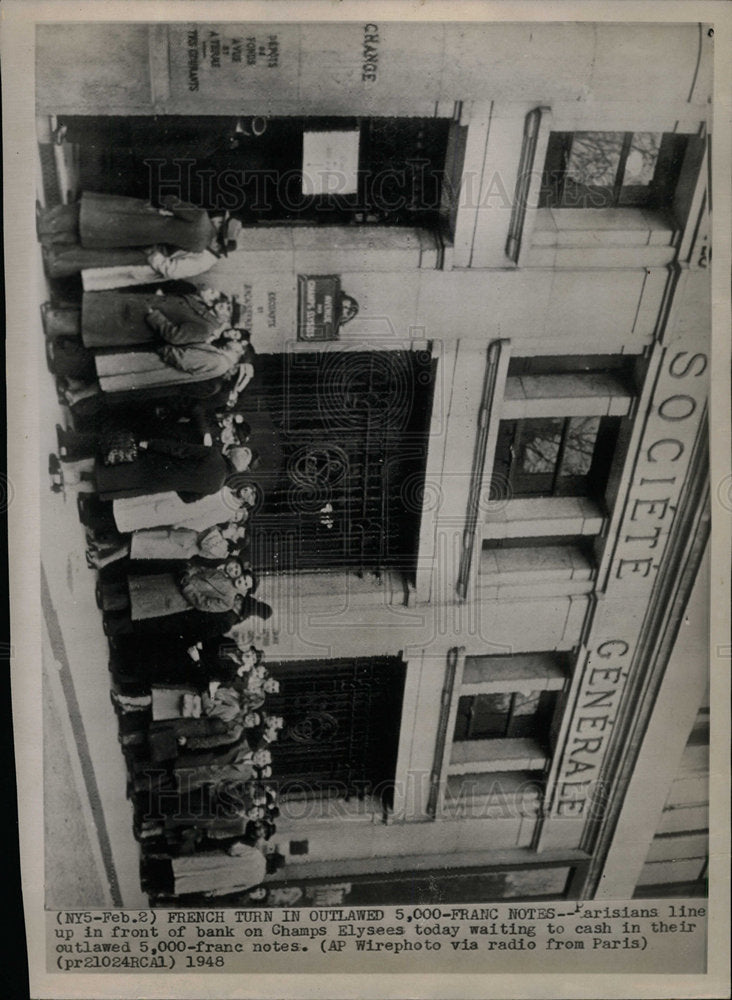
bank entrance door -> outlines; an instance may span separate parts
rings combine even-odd
[[[242,397],[244,415],[252,425],[265,416],[273,429],[261,445],[262,470],[252,473],[264,488],[263,505],[250,520],[252,564],[261,572],[325,572],[335,570],[378,574],[387,569],[399,570],[411,579],[415,575],[436,361],[425,351],[310,352],[259,356],[256,379]]]
[[[280,799],[284,801],[373,796],[385,806],[391,806],[392,801],[406,665],[400,657],[365,657],[356,659],[309,660],[267,663],[269,672],[281,682],[281,694],[268,696],[268,712],[284,716],[285,726],[272,750],[280,783]]]

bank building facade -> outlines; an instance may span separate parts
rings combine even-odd
[[[282,791],[275,843],[287,862],[271,883],[298,884],[309,901],[407,902],[614,898],[704,893],[708,847],[708,720],[707,653],[709,500],[707,407],[710,333],[710,156],[712,39],[701,25],[353,23],[40,25],[37,30],[37,116],[43,178],[65,201],[104,182],[132,196],[175,194],[211,210],[228,208],[244,225],[237,247],[196,280],[238,297],[257,354],[258,376],[247,404],[268,417],[285,472],[256,525],[260,598],[275,610],[261,637],[270,672],[282,683],[275,707],[287,722],[272,755]],[[174,136],[211,134],[233,120],[241,138],[229,148],[188,155]],[[51,141],[59,122],[69,127],[63,146]],[[59,182],[73,159],[76,188]]]

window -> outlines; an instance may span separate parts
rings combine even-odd
[[[549,730],[557,702],[557,691],[534,690],[527,692],[509,692],[463,696],[459,699],[454,737],[454,741],[512,739],[532,739],[543,746],[548,742]]]
[[[674,133],[634,132],[551,132],[548,145],[539,202],[539,208],[605,208],[628,207],[664,208],[670,206],[688,141],[688,136]]]
[[[519,420],[505,420],[500,422],[493,478],[505,484],[513,497],[563,496],[585,496],[600,495],[604,489],[619,430],[620,418],[604,418],[596,416],[542,417]]]

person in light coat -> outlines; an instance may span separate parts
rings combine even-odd
[[[217,492],[188,504],[173,492],[115,500],[113,504],[113,516],[118,532],[125,534],[143,529],[168,525],[193,529],[198,532],[227,520],[234,520],[240,523],[246,523],[250,512],[258,503],[261,494],[253,482],[240,487],[228,482]],[[240,460],[237,471],[241,471],[246,457]],[[253,453],[248,449],[250,468]]]
[[[171,527],[147,529],[133,533],[128,552],[132,560],[189,560],[195,557],[211,560],[222,560],[227,558],[235,546],[242,543],[246,535],[246,528],[233,520],[223,525],[215,525],[200,532],[184,527]]]
[[[239,370],[235,389],[238,393],[247,374],[240,371],[248,345],[238,338],[230,338],[227,331],[222,338],[215,341],[180,345],[167,344],[154,351],[144,350],[97,354],[94,359],[99,388],[106,393],[124,392],[129,393],[137,392],[144,397],[151,389],[176,384],[185,384],[223,378],[235,370]]]
[[[198,611],[217,614],[234,610],[237,594],[246,597],[255,586],[255,581],[251,572],[245,571],[239,559],[228,559],[222,565],[214,567],[194,565],[180,575],[171,573],[143,575],[131,574],[128,579],[131,621],[162,617],[188,611],[192,608]]]
[[[154,246],[144,251],[145,263],[138,258],[107,266],[102,265],[86,266],[78,253],[72,258],[68,250],[64,253],[63,248],[58,248],[53,258],[44,247],[44,261],[49,278],[63,275],[51,273],[65,267],[68,274],[80,271],[84,291],[99,291],[124,287],[153,284],[161,281],[189,279],[208,272],[222,257],[222,232],[220,228],[215,239],[206,249],[198,252],[179,250],[166,252],[160,247]],[[224,256],[237,248],[242,226],[239,220],[225,220],[225,239],[223,243]]]

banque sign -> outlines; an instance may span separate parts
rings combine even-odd
[[[593,801],[602,799],[602,766],[637,649],[652,592],[663,559],[704,412],[708,388],[708,354],[698,349],[699,337],[687,332],[681,337],[672,337],[663,354],[649,410],[635,457],[634,468],[604,586],[597,594],[597,603],[585,643],[582,672],[553,788],[553,795],[547,818],[586,819],[590,814]]]

